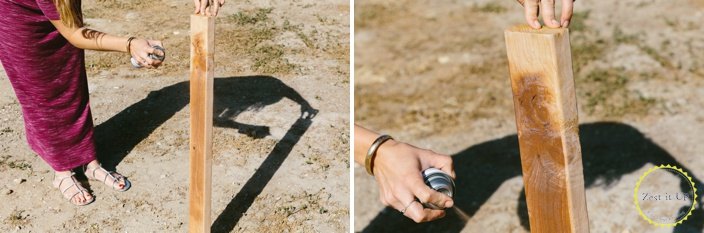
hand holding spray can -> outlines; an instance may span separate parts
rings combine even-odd
[[[153,53],[151,53],[148,55],[150,59],[164,61],[165,57],[165,50],[163,47],[156,45],[155,45],[151,47],[155,49],[155,50],[159,50],[161,51],[163,55],[160,56],[160,55]],[[133,57],[131,57],[130,61],[134,68],[142,68],[143,66],[137,62],[137,60]]]
[[[442,171],[436,168],[430,168],[423,171],[422,174],[425,184],[431,188],[452,198],[454,194],[455,190],[455,186],[454,181],[449,175]],[[431,203],[422,203],[424,207],[434,209],[443,209]]]

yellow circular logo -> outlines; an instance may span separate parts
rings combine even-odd
[[[647,171],[641,176],[636,185],[634,192],[634,201],[640,216],[650,223],[656,226],[671,227],[680,224],[690,216],[695,207],[697,195],[694,183],[689,175],[681,169],[675,166],[667,165],[660,165],[652,168]],[[688,187],[680,187],[681,182],[672,182],[673,176],[681,178],[681,181],[685,181]]]

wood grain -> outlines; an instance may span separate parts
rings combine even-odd
[[[578,118],[568,29],[545,29],[533,30],[526,25],[509,28],[505,32],[506,44],[510,76],[512,87],[522,167],[531,231],[539,233],[568,232],[578,233],[589,232],[589,227],[584,188],[581,153],[578,132]]]
[[[210,232],[211,222],[211,179],[212,145],[213,84],[214,70],[214,39],[215,21],[213,17],[191,15],[191,56],[190,79],[190,144],[189,221],[189,233],[205,233]]]

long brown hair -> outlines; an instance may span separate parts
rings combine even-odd
[[[80,0],[53,0],[61,19],[62,23],[68,27],[72,27],[79,28],[84,26]]]

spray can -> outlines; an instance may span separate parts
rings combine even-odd
[[[148,57],[154,60],[159,60],[163,62],[165,58],[165,50],[163,47],[156,45],[155,45],[151,47],[162,52],[163,56],[151,53],[147,56],[150,56]],[[140,65],[134,57],[131,57],[130,61],[134,68],[142,68],[141,63]]]
[[[449,175],[442,171],[436,168],[430,168],[423,171],[422,174],[425,184],[431,188],[452,198],[454,194],[455,190],[455,184],[453,179]],[[422,203],[424,207],[434,209],[443,209],[431,203]]]

